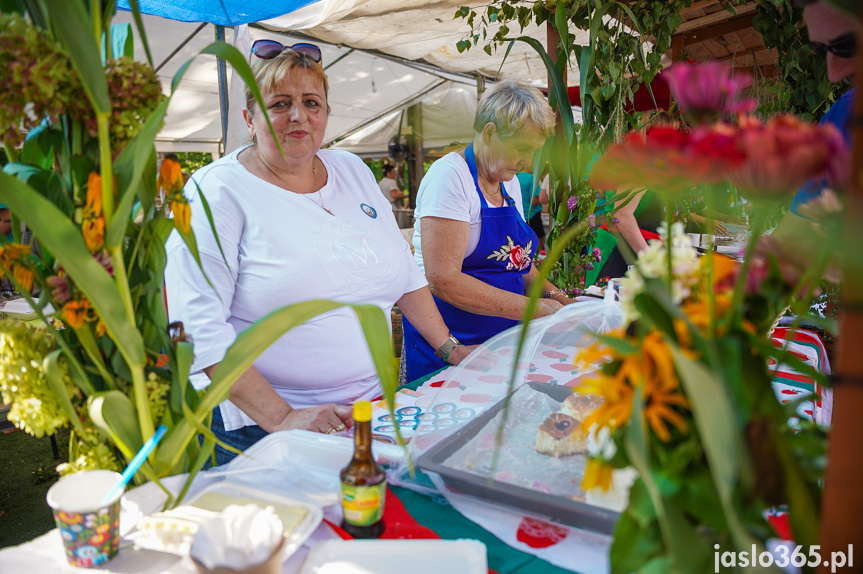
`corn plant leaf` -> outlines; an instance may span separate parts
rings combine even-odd
[[[531,46],[538,53],[542,59],[550,78],[551,84],[549,88],[550,92],[554,97],[553,101],[557,103],[557,110],[560,112],[561,120],[568,145],[572,143],[574,136],[574,120],[572,114],[572,110],[569,104],[569,99],[567,87],[558,68],[553,62],[540,42],[534,38],[525,36],[519,36],[516,40],[524,42]]]
[[[111,338],[115,341],[126,360],[135,365],[141,365],[145,362],[142,339],[136,327],[128,318],[116,287],[108,273],[88,250],[79,231],[59,209],[33,189],[8,174],[0,173],[0,202],[4,203],[28,224],[41,241],[63,264],[65,271],[86,295],[104,323]]]
[[[722,505],[731,536],[737,549],[741,551],[749,548],[757,542],[746,530],[734,504],[734,492],[743,465],[747,464],[745,455],[746,448],[741,439],[732,402],[724,384],[701,363],[687,357],[675,346],[671,346],[676,368],[686,395],[690,401],[695,421],[713,477],[713,482]]]
[[[646,420],[644,415],[642,394],[643,388],[639,387],[635,394],[630,421],[625,430],[624,447],[634,468],[638,471],[653,504],[665,544],[670,551],[678,568],[685,565],[688,571],[697,572],[705,572],[709,570],[712,556],[712,550],[678,508],[672,504],[667,504],[650,466],[649,441]]]
[[[139,7],[138,0],[129,0],[129,5],[142,44],[144,48],[148,64],[152,67],[155,67],[151,53],[146,33],[146,31],[140,11]]]
[[[43,363],[43,369],[50,388],[60,403],[60,404],[73,426],[80,436],[83,436],[84,430],[82,426],[78,415],[74,407],[63,379],[63,370],[59,364],[59,360],[63,352],[62,349],[57,349],[45,356]]]
[[[107,392],[97,393],[90,397],[88,401],[88,410],[91,418],[98,427],[109,435],[127,459],[131,460],[143,444],[140,428],[137,423],[138,419],[134,405],[127,395],[119,391],[112,390]]]
[[[64,0],[44,0],[45,4],[55,21],[54,32],[66,49],[74,66],[78,72],[83,86],[93,107],[98,114],[109,114],[111,110],[107,83],[104,73],[99,46],[94,38],[89,17],[84,2]]]
[[[111,24],[111,38],[113,55],[114,59],[122,57],[134,58],[134,40],[130,24],[125,23],[121,24]]]
[[[321,314],[347,306],[355,310],[370,347],[370,351],[385,393],[390,396],[394,394],[397,384],[391,358],[391,347],[386,319],[379,307],[372,305],[355,305],[323,300],[312,300],[280,308],[259,319],[240,334],[228,350],[213,375],[212,379],[195,412],[194,421],[182,420],[165,436],[156,454],[156,472],[175,467],[186,446],[194,438],[196,431],[195,426],[205,419],[216,406],[228,398],[231,386],[254,362],[260,354],[287,331]]]
[[[153,143],[157,134],[162,127],[170,100],[169,98],[163,101],[149,116],[139,132],[126,146],[119,156],[114,164],[114,172],[117,180],[120,199],[106,234],[106,243],[108,247],[117,247],[124,238],[137,190],[152,195],[152,182],[142,182],[142,177],[145,171],[153,149]],[[142,201],[145,209],[150,206]]]

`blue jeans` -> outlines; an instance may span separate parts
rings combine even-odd
[[[211,428],[216,437],[221,441],[241,451],[244,451],[269,434],[259,426],[247,426],[236,430],[230,431],[225,430],[224,422],[218,405],[213,411],[212,423]],[[216,464],[220,466],[233,460],[237,455],[222,447],[217,443],[215,447]],[[204,467],[208,469],[211,465],[209,463]]]

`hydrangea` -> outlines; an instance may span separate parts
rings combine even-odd
[[[621,281],[621,303],[627,323],[638,319],[639,315],[634,305],[634,299],[645,288],[644,278],[656,278],[668,280],[668,264],[667,245],[668,241],[667,224],[663,223],[658,230],[661,240],[651,240],[647,248],[640,253],[633,269],[631,269]],[[692,245],[681,222],[674,222],[671,228],[672,261],[671,266],[671,295],[674,303],[679,304],[691,294],[691,288],[697,284],[699,267],[698,252]]]
[[[86,470],[106,469],[121,472],[124,466],[117,456],[115,451],[100,434],[97,430],[91,427],[85,427],[84,435],[80,436],[74,431],[70,437],[70,449],[69,462],[58,465],[57,470],[63,476]]]
[[[4,402],[11,405],[8,417],[16,426],[37,437],[50,435],[69,422],[67,415],[50,386],[42,367],[44,357],[57,347],[50,333],[43,328],[31,327],[19,322],[9,321],[1,321],[0,326],[0,393]],[[68,393],[72,398],[79,397],[79,391],[72,383],[68,373],[64,373],[62,379]]]

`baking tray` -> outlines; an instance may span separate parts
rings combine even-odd
[[[480,432],[485,425],[501,410],[512,395],[512,393],[454,433],[442,440],[418,458],[417,466],[426,471],[439,474],[447,485],[454,490],[545,517],[570,526],[605,534],[612,534],[619,514],[614,511],[558,496],[554,496],[452,468],[445,465],[446,460]],[[528,382],[527,386],[560,402],[573,392],[570,387],[533,382]]]

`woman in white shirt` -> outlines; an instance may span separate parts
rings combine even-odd
[[[288,48],[268,40],[255,42],[255,76],[284,155],[280,151],[249,90],[243,112],[253,143],[195,172],[185,190],[192,208],[192,223],[203,268],[216,289],[210,287],[181,238],[175,233],[167,242],[166,290],[171,321],[182,321],[195,343],[196,354],[192,370],[212,374],[239,333],[261,317],[288,304],[314,299],[377,305],[388,315],[395,302],[436,348],[448,341],[448,330],[437,311],[422,272],[418,269],[370,170],[358,157],[346,152],[320,150],[329,114],[327,78],[320,64],[320,49],[307,43]],[[242,451],[271,431],[299,428],[325,433],[339,432],[352,424],[350,405],[357,400],[377,398],[382,392],[361,328],[353,310],[340,309],[314,318],[288,332],[263,353],[232,387],[229,400],[214,410],[212,429],[218,438]],[[209,204],[218,237],[217,243],[200,202],[199,189]],[[222,465],[235,455],[217,446],[217,462]],[[459,346],[449,356],[458,363],[470,350]]]

